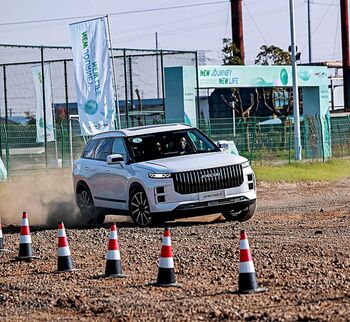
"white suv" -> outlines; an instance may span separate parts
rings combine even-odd
[[[219,147],[197,128],[181,124],[171,124],[130,128],[98,134],[89,140],[80,158],[74,163],[73,172],[74,189],[77,203],[84,223],[102,223],[106,214],[129,214],[137,226],[148,226],[156,222],[220,212],[229,220],[245,221],[253,216],[256,206],[256,187],[255,176],[247,160],[243,157],[222,152]]]

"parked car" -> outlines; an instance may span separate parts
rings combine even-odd
[[[136,225],[144,227],[167,220],[216,213],[221,213],[229,220],[246,221],[252,217],[256,208],[256,188],[255,175],[246,158],[222,152],[216,144],[197,128],[182,124],[169,124],[137,127],[97,134],[88,141],[80,158],[74,162],[73,171],[74,190],[76,195],[76,202],[80,210],[83,222],[91,224],[102,223],[106,214],[129,214]]]

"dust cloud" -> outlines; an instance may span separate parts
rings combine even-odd
[[[72,226],[79,223],[79,210],[75,204],[72,181],[70,172],[66,170],[54,171],[44,174],[21,177],[17,177],[13,176],[9,182],[0,183],[0,215],[3,225],[20,225],[21,221],[22,212],[27,210],[29,217],[29,222],[31,226],[39,226],[56,227],[59,221],[63,220],[66,226]]]

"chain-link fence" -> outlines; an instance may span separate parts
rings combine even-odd
[[[33,66],[48,66],[49,73],[44,75],[44,79],[50,86],[52,108],[56,123],[69,122],[69,114],[77,114],[76,96],[74,80],[74,68],[72,58],[72,52],[70,47],[0,45],[0,123],[10,124],[18,120],[22,121],[26,117],[34,117],[37,107],[37,99],[34,84],[32,70]],[[159,50],[113,49],[113,58],[117,87],[117,94],[122,120],[126,125],[133,125],[137,119],[135,115],[143,109],[146,116],[148,113],[157,114],[160,119],[164,118],[164,68],[174,66],[197,66],[197,52],[191,51]]]
[[[79,157],[88,138],[80,135],[80,128],[77,120],[72,122],[72,149],[71,149],[68,123],[62,123],[56,127],[55,132],[56,141],[48,142],[45,150],[45,143],[36,143],[36,125],[1,125],[1,156],[10,175],[31,173],[35,170],[44,170],[53,168],[70,167],[71,163],[71,156],[74,160]],[[295,154],[294,145],[294,126],[291,119],[279,120],[264,118],[237,118],[234,125],[232,119],[215,119],[199,124],[200,129],[215,141],[224,140],[233,140],[240,154],[246,157],[252,162],[289,162],[294,159]],[[326,118],[314,117],[304,117],[301,123],[301,139],[303,147],[303,159],[320,159],[319,155],[312,151],[322,151],[322,136],[318,135],[322,122],[326,122]],[[350,117],[331,118],[331,130],[330,137],[332,157],[350,157]],[[153,122],[146,123],[144,125],[149,125]]]

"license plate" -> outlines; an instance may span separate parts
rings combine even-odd
[[[218,190],[220,191],[204,192],[200,193],[199,196],[199,200],[202,201],[208,201],[221,199],[225,198],[225,190]]]

